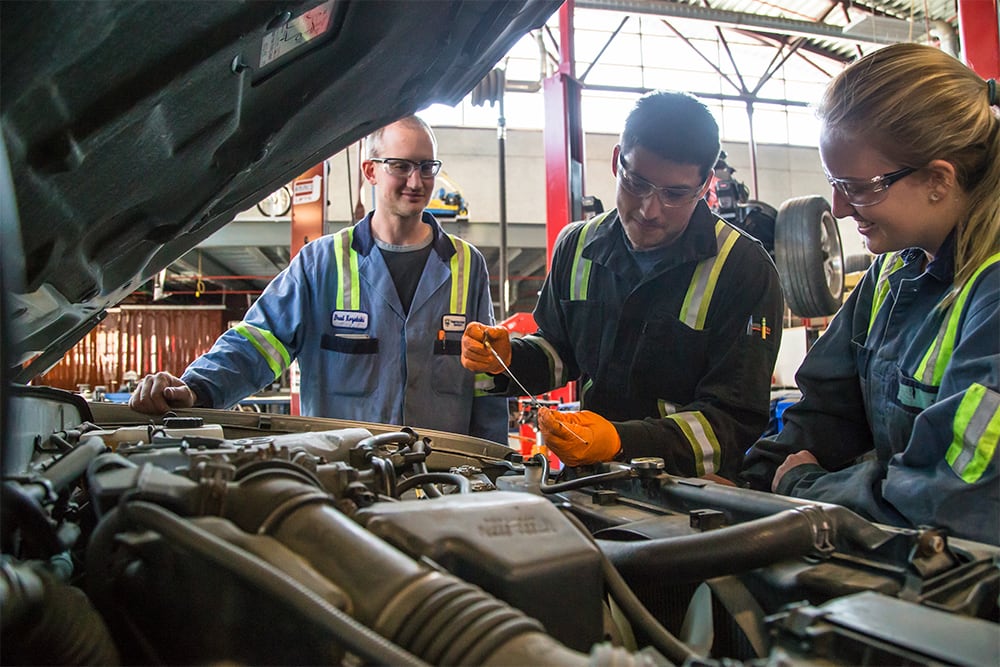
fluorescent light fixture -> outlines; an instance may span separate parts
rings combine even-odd
[[[884,40],[897,43],[914,41],[925,36],[923,29],[915,29],[910,21],[886,17],[869,15],[855,21],[843,28],[843,35],[864,39]]]

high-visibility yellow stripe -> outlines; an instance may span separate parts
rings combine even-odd
[[[705,415],[699,411],[692,411],[666,416],[678,425],[691,445],[694,454],[697,476],[715,473],[721,464],[721,450],[718,439]]]
[[[947,462],[961,479],[970,484],[979,480],[994,457],[1000,436],[1000,394],[978,383],[974,383],[967,390],[957,410],[953,424],[953,438],[945,457]]]
[[[541,349],[548,360],[550,378],[552,386],[560,386],[569,381],[566,368],[560,356],[553,346],[544,337],[532,335],[526,335],[523,340],[531,343]]]
[[[965,304],[974,284],[981,273],[994,264],[1000,262],[1000,252],[987,258],[967,281],[953,303],[951,304],[934,341],[925,354],[915,373],[915,378],[926,385],[939,386],[948,363],[952,355],[959,324]]]
[[[234,330],[247,339],[262,356],[277,378],[291,363],[290,355],[282,343],[269,331],[241,322],[235,326]]]
[[[879,271],[878,277],[876,283],[870,315],[868,329],[868,333],[870,333],[876,316],[878,312],[888,295],[890,290],[889,277],[891,274],[903,267],[905,263],[900,252],[885,256]]]
[[[696,267],[681,307],[679,319],[688,326],[698,330],[704,329],[707,314],[721,271],[730,252],[738,238],[738,233],[721,220],[716,223],[717,252],[715,256],[700,261]]]
[[[335,236],[334,250],[336,263],[339,269],[338,289],[336,297],[336,310],[360,310],[360,284],[357,255],[352,249],[353,234],[354,230],[352,227],[340,231]]]
[[[592,261],[582,256],[586,241],[597,227],[610,216],[610,211],[596,216],[585,224],[578,237],[570,276],[570,300],[586,300],[588,292]]]
[[[451,291],[450,312],[457,314],[466,314],[471,268],[472,253],[467,243],[460,239],[449,235],[456,252],[450,260],[451,276]]]
[[[677,412],[677,407],[672,403],[663,399],[657,399],[657,410],[661,418],[664,418]]]
[[[495,381],[493,377],[486,373],[476,373],[474,381],[474,396],[478,397],[489,395],[490,390],[494,389],[495,385]]]

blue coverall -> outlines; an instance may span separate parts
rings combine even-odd
[[[790,452],[809,450],[820,462],[794,467],[781,479],[777,492],[842,505],[874,521],[904,527],[927,525],[948,529],[952,535],[1000,545],[1000,480],[995,456],[1000,428],[1000,254],[987,261],[950,310],[937,307],[953,284],[953,240],[951,236],[936,258],[924,268],[925,255],[919,248],[885,256],[873,265],[808,354],[796,377],[803,399],[785,411],[783,431],[756,444],[748,454],[743,475],[752,487],[768,490],[776,468]]]
[[[485,260],[475,247],[445,233],[433,216],[425,212],[422,221],[433,228],[433,244],[410,307],[405,315],[389,270],[371,235],[371,213],[351,228],[309,242],[268,286],[239,325],[223,333],[209,352],[195,360],[181,376],[207,407],[227,407],[272,382],[297,358],[301,374],[301,409],[303,415],[366,421],[468,434],[507,444],[508,406],[504,397],[490,396],[476,388],[477,376],[460,364],[460,341],[467,320],[493,324],[493,311]],[[477,380],[491,384],[484,375]]]

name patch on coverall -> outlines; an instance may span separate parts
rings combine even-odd
[[[466,318],[464,315],[452,314],[447,314],[442,317],[442,329],[447,332],[464,332],[466,325]]]
[[[360,311],[338,311],[333,311],[331,322],[332,326],[336,328],[363,329],[367,329],[369,325],[369,317],[368,313]]]

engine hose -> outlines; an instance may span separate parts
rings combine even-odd
[[[443,495],[439,489],[432,484],[426,484],[421,487],[426,495],[431,498],[442,497]],[[413,475],[419,475],[428,474],[429,471],[424,461],[420,461],[412,465],[413,471]]]
[[[22,487],[20,483],[6,480],[0,488],[0,505],[5,526],[17,525],[31,544],[47,557],[63,551],[70,545],[63,544],[55,524],[37,499]]]
[[[544,494],[554,494],[603,482],[632,477],[633,473],[631,469],[625,468],[588,476],[553,484],[546,483],[549,473],[549,459],[543,454],[537,453],[530,459],[542,467],[541,481],[539,487],[540,492]]]
[[[433,483],[440,483],[453,485],[458,487],[460,493],[465,494],[471,492],[471,485],[467,477],[454,473],[436,472],[429,472],[410,476],[399,482],[396,486],[397,496],[419,485],[423,488]]]
[[[91,437],[79,443],[72,451],[62,456],[44,471],[40,474],[51,483],[53,488],[57,493],[67,488],[87,471],[91,461],[108,450],[102,439],[98,437]]]
[[[551,484],[541,484],[539,488],[543,494],[553,494],[596,484],[603,482],[632,477],[633,474],[631,470],[627,468],[588,476],[574,479],[559,483]]]
[[[698,654],[668,631],[645,607],[628,585],[613,563],[603,552],[603,546],[593,539],[584,524],[567,509],[562,508],[564,516],[574,524],[582,534],[599,547],[602,572],[611,595],[631,622],[646,634],[653,646],[672,662],[682,664],[690,658],[702,658]],[[646,570],[646,576],[654,570]]]
[[[402,590],[382,611],[374,626],[398,644],[406,646],[433,664],[480,664],[513,639],[528,633],[545,633],[539,622],[474,586],[449,575],[428,571],[425,575]]]
[[[383,638],[311,590],[262,559],[245,551],[185,520],[153,503],[136,501],[122,505],[127,518],[159,533],[169,540],[193,551],[203,558],[239,576],[257,588],[283,601],[307,618],[328,631],[348,649],[364,659],[375,664],[400,665],[426,667],[427,663]]]
[[[371,436],[360,441],[355,447],[363,449],[368,448],[374,448],[389,444],[398,445],[409,445],[417,440],[416,434],[412,431],[407,429],[403,431],[386,433]]]
[[[672,581],[691,582],[744,572],[774,563],[821,552],[828,540],[831,526],[824,511],[814,506],[784,511],[776,515],[698,534],[638,541],[597,540],[600,549],[627,579],[645,577],[652,571],[669,571]]]
[[[723,511],[739,522],[778,515],[788,510],[811,508],[820,510],[836,529],[836,538],[868,550],[873,550],[886,543],[893,537],[893,533],[878,527],[850,510],[837,505],[713,483],[698,479],[676,478],[664,475],[665,482],[661,484],[659,492],[661,503],[676,511],[688,511],[699,508],[710,507]]]
[[[99,665],[116,665],[120,663],[118,651],[102,618],[95,610],[81,590],[57,581],[45,573],[27,566],[4,563],[0,572],[0,622],[4,664]]]
[[[391,497],[398,497],[400,492],[397,487],[395,470],[391,462],[378,456],[373,456],[369,462],[372,467],[377,473],[377,478],[381,480],[382,484],[381,492]]]

